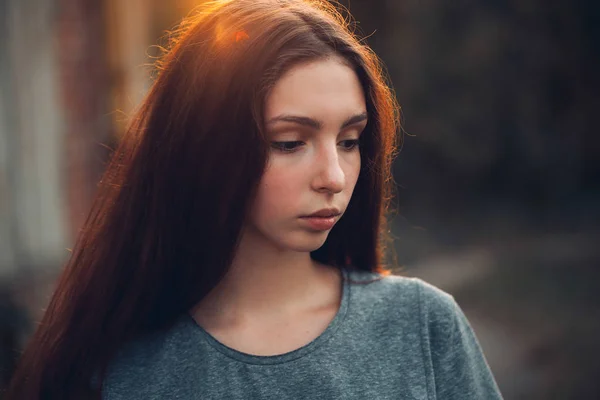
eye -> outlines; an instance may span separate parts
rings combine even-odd
[[[359,139],[355,139],[353,140],[346,140],[342,142],[345,143],[346,143],[345,150],[350,151],[355,150],[359,145],[360,141]]]
[[[296,150],[297,145],[304,143],[300,141],[290,141],[288,142],[272,142],[272,147],[283,152],[292,152]]]
[[[304,143],[300,141],[289,141],[285,142],[272,142],[272,147],[280,151],[287,153],[291,153],[297,150],[298,147]],[[360,141],[359,139],[355,139],[351,140],[346,140],[342,141],[344,150],[348,151],[352,151],[356,149],[359,145]]]

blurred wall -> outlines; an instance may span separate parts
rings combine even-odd
[[[65,228],[65,218],[62,159],[64,155],[64,145],[62,110],[60,103],[60,88],[58,80],[57,57],[54,44],[54,9],[52,1],[21,1],[11,0],[0,3],[1,32],[3,39],[0,43],[0,276],[12,275],[27,269],[37,270],[64,260],[68,234]]]

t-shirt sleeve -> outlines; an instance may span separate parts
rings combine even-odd
[[[451,295],[418,279],[419,301],[421,312],[421,332],[423,348],[428,376],[428,388],[431,398],[444,399],[503,399],[474,332],[464,313]]]

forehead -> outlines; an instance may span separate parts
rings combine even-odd
[[[333,123],[345,119],[350,115],[365,111],[365,99],[361,84],[353,70],[338,59],[327,59],[296,65],[286,72],[276,83],[266,100],[265,107],[265,114],[266,120],[283,113],[304,115]]]

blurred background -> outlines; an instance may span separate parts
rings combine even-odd
[[[341,0],[358,21],[357,30],[384,61],[403,112],[404,146],[394,164],[397,193],[393,225],[399,274],[419,277],[452,294],[469,317],[505,399],[600,399],[600,189],[600,140],[596,117],[600,108],[600,2],[589,0],[451,0]],[[150,85],[153,61],[159,53],[154,45],[166,43],[164,35],[200,2],[187,0],[0,0],[0,385],[8,381],[17,355],[39,318],[88,210],[110,149],[117,143],[129,116]]]

